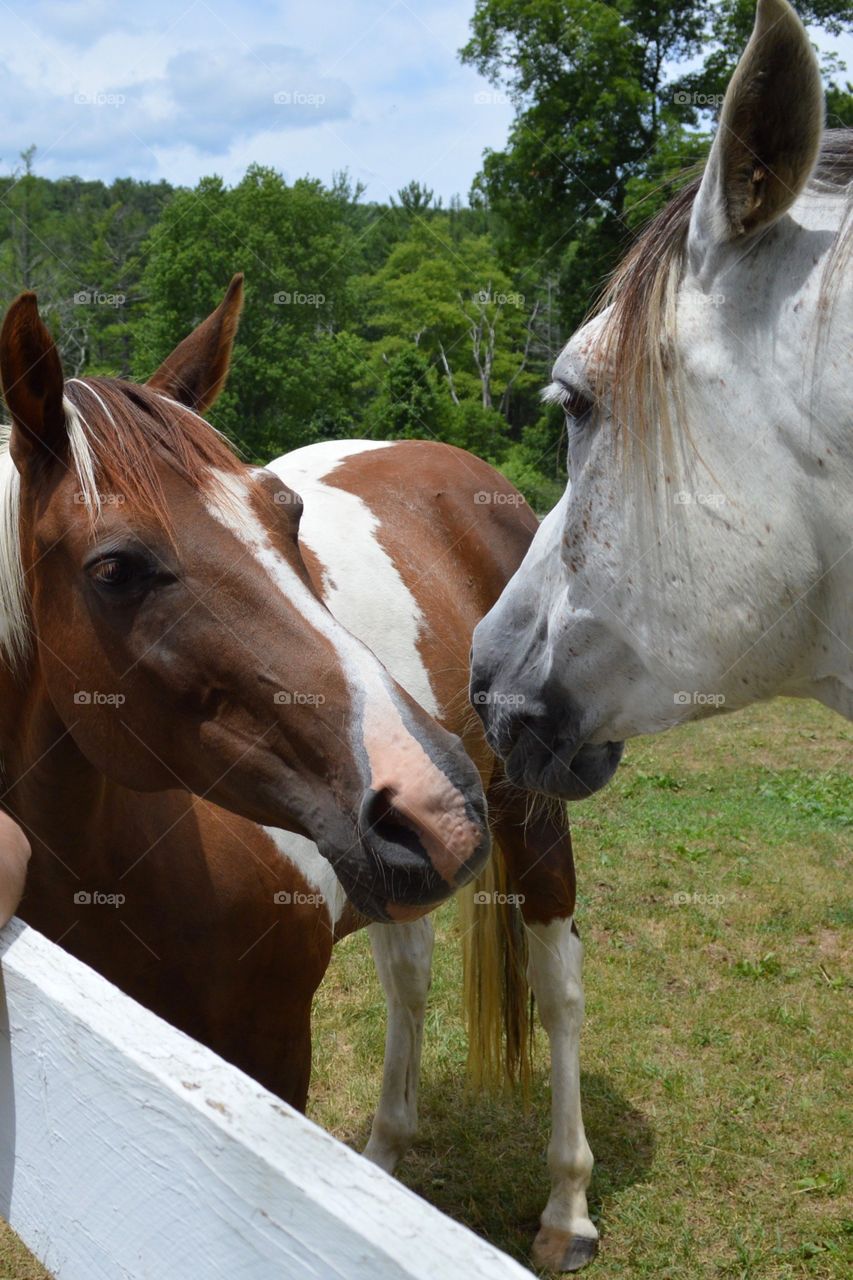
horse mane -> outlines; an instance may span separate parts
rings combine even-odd
[[[103,377],[67,379],[63,399],[69,443],[68,467],[76,481],[80,501],[95,522],[107,494],[113,502],[119,495],[126,510],[151,516],[171,534],[171,519],[157,468],[157,459],[164,460],[189,484],[203,493],[212,489],[219,474],[240,472],[242,465],[226,438],[199,415],[171,398],[144,385]],[[20,544],[20,478],[9,451],[11,426],[0,424],[0,655],[13,669],[25,660],[30,650],[29,610]]]
[[[692,212],[702,176],[687,182],[672,199],[644,228],[614,273],[589,318],[608,311],[602,335],[601,366],[606,372],[614,420],[626,427],[634,442],[644,447],[653,424],[659,423],[664,456],[668,456],[673,426],[669,395],[673,398],[676,418],[680,409],[679,381],[676,376],[674,335],[677,292],[683,276],[687,237]],[[853,129],[838,129],[825,132],[818,160],[805,190],[812,195],[845,194],[853,181]],[[826,314],[829,296],[840,279],[839,269],[853,242],[850,207],[822,272],[819,314]]]

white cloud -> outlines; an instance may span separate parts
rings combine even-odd
[[[190,0],[182,7],[166,0],[70,3],[65,0],[10,0],[4,7],[4,118],[2,168],[11,167],[22,148],[37,144],[37,170],[53,177],[69,173],[106,178],[128,174],[190,184],[213,170],[236,182],[252,160],[276,165],[292,177],[309,173],[326,180],[343,167],[370,184],[371,195],[381,200],[416,176],[445,196],[467,192],[485,146],[503,144],[511,114],[509,107],[475,108],[475,95],[484,82],[457,60],[457,49],[467,36],[467,14],[457,0],[321,0],[314,5],[288,0]]]
[[[233,143],[261,131],[277,132],[300,127],[315,127],[319,121],[344,119],[351,109],[352,92],[342,80],[322,75],[299,50],[279,45],[265,45],[242,52],[222,48],[184,51],[170,59],[163,76],[119,87],[137,134],[148,146],[184,143],[208,155],[224,155]]]

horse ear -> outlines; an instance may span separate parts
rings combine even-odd
[[[63,400],[64,377],[59,356],[54,341],[39,315],[36,295],[30,291],[18,296],[7,311],[0,334],[0,372],[5,400],[12,419],[10,451],[18,469],[22,470],[32,462],[49,458],[63,460],[67,445],[67,431]]]
[[[818,63],[802,23],[787,0],[758,0],[754,30],[726,91],[716,135],[692,213],[688,243],[691,264],[698,275],[716,248],[768,227],[788,209],[805,186],[817,158],[824,125],[824,97]]]
[[[214,312],[180,343],[148,380],[148,386],[167,395],[200,414],[212,405],[223,388],[228,374],[233,344],[243,303],[243,274],[238,274],[233,277],[223,300]]]

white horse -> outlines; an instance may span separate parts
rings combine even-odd
[[[754,32],[727,90],[718,130],[702,179],[684,191],[651,223],[621,266],[597,315],[576,333],[556,360],[548,396],[566,406],[571,483],[558,506],[543,523],[524,562],[474,634],[472,676],[475,705],[514,782],[571,798],[586,795],[606,783],[618,764],[623,739],[781,694],[815,698],[850,718],[853,713],[853,436],[851,432],[851,295],[844,278],[850,259],[853,132],[823,132],[823,94],[817,62],[803,26],[786,0],[759,0]]]

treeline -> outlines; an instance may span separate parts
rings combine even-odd
[[[178,341],[216,305],[234,271],[246,273],[246,304],[229,385],[211,415],[251,459],[263,460],[306,443],[333,437],[434,437],[461,445],[499,465],[543,511],[562,489],[561,414],[538,399],[554,356],[582,317],[638,224],[658,208],[706,152],[710,122],[752,23],[754,0],[685,4],[573,0],[476,0],[470,41],[461,54],[516,104],[515,120],[505,151],[487,153],[468,202],[443,207],[430,190],[413,182],[388,204],[373,203],[344,173],[329,186],[308,178],[290,183],[272,169],[253,165],[236,187],[208,177],[191,190],[124,179],[109,183],[40,177],[35,147],[24,153],[16,172],[0,180],[0,302],[5,306],[23,288],[35,288],[69,373],[111,373],[144,379]],[[851,18],[851,0],[818,0],[797,6],[804,19],[835,35]],[[852,97],[835,79],[843,68],[825,57],[829,123],[850,124]],[[488,91],[470,109],[489,109]],[[676,79],[679,62],[692,68]]]
[[[229,383],[211,416],[251,460],[263,460],[306,443],[336,437],[432,437],[456,443],[502,465],[542,509],[558,496],[562,478],[558,463],[559,415],[540,406],[538,394],[561,331],[554,291],[546,280],[522,287],[502,262],[485,208],[442,207],[430,191],[413,183],[389,205],[372,204],[344,175],[329,187],[308,178],[289,184],[272,169],[253,166],[235,187],[208,177],[191,190],[123,179],[111,184],[41,178],[31,152],[17,175],[0,180],[0,283],[4,308],[21,288],[36,289],[43,314],[56,336],[66,370],[145,378],[176,343],[217,304],[235,270],[246,273],[246,302]]]

